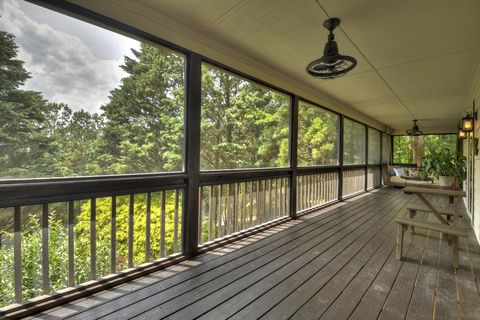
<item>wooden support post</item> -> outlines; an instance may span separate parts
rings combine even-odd
[[[188,183],[184,199],[184,204],[183,208],[185,208],[183,219],[183,224],[184,232],[182,232],[183,240],[183,252],[188,258],[196,255],[198,250],[199,200],[199,191],[200,151],[200,137],[201,115],[201,59],[199,55],[195,53],[189,53],[187,61],[186,88],[186,98],[185,131],[186,169],[188,176]]]
[[[290,120],[290,165],[292,170],[290,180],[290,211],[289,213],[291,218],[295,219],[297,216],[297,155],[298,133],[298,117],[299,99],[297,95],[293,95],[292,100]]]
[[[403,244],[404,236],[405,226],[401,224],[398,224],[397,229],[397,233],[396,252],[396,258],[397,260],[401,260],[403,255]]]
[[[339,115],[339,121],[338,130],[339,134],[338,141],[338,163],[340,167],[340,168],[338,172],[338,200],[341,201],[343,200],[343,158],[344,150],[343,152],[344,140],[344,117],[343,115]]]
[[[454,266],[455,270],[458,269],[459,259],[459,237],[457,236],[453,236],[453,252]]]

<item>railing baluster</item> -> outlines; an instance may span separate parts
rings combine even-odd
[[[175,194],[174,213],[174,244],[173,242],[174,251],[175,253],[179,251],[179,245],[178,241],[179,239],[178,234],[179,228],[178,230],[179,222],[179,214],[178,210],[179,204],[179,190],[177,189],[175,189]]]
[[[297,190],[296,195],[294,195],[296,198],[297,208],[297,212],[301,210],[300,194],[301,192],[301,176],[297,176]]]
[[[248,184],[250,185],[249,200],[250,208],[249,217],[249,221],[248,226],[251,227],[253,226],[253,190],[254,182],[252,181]]]
[[[302,204],[303,182],[303,176],[299,176],[301,175],[297,176],[298,181],[297,182],[297,212],[301,211],[303,208],[302,209]]]
[[[165,242],[165,232],[166,228],[165,224],[166,220],[166,199],[165,190],[161,190],[161,221],[160,250],[160,255],[161,257],[165,257],[166,253]]]
[[[284,207],[285,215],[288,215],[289,211],[289,182],[288,178],[284,178],[284,194],[285,192]]]
[[[312,174],[314,175],[311,175],[311,192],[310,203],[310,207],[312,207],[316,205],[316,195],[315,197],[316,191],[316,175]]]
[[[134,238],[134,202],[135,198],[134,194],[130,194],[129,197],[129,209],[128,230],[128,268],[133,268],[133,260]]]
[[[262,223],[267,221],[267,206],[267,181],[269,180],[263,180],[263,186],[262,190],[263,198],[263,212]]]
[[[90,201],[90,249],[91,269],[90,276],[91,280],[95,280],[96,278],[96,198],[91,198]]]
[[[315,177],[315,184],[316,188],[315,199],[315,204],[316,206],[321,204],[322,202],[321,196],[322,184],[322,179],[324,174],[316,174]]]
[[[212,192],[213,186],[209,186],[208,189],[208,217],[209,215],[208,224],[208,241],[211,241],[213,238],[213,210],[212,205],[213,207],[212,198]]]
[[[199,244],[203,243],[203,224],[206,219],[205,211],[206,203],[207,200],[204,201],[204,196],[203,198],[204,192],[205,190],[203,186],[199,188],[199,195],[198,199],[199,203],[198,206],[199,210],[198,217],[199,221],[198,222],[198,242]]]
[[[223,213],[224,202],[223,199],[223,184],[220,185],[219,196],[219,203],[218,222],[218,237],[222,237],[223,236],[223,232],[222,228],[223,228],[222,222],[224,214]]]
[[[302,195],[302,210],[306,208],[306,196],[308,189],[308,183],[307,176],[305,175],[303,176],[302,177],[302,182],[303,186]]]
[[[231,215],[232,217],[231,206],[231,183],[227,184],[227,197],[226,202],[227,200],[226,209],[227,207],[226,214],[226,234],[224,235],[228,235],[231,234],[232,220]]]
[[[325,178],[326,178],[326,184],[328,192],[325,198],[326,198],[326,201],[331,201],[336,198],[335,193],[336,189],[337,191],[336,184],[334,184],[335,174],[333,173],[328,173]]]
[[[255,221],[255,225],[259,224],[259,218],[261,210],[260,203],[260,192],[259,188],[260,184],[260,181],[257,180],[256,183],[256,210]]]
[[[307,176],[305,175],[303,176],[302,177],[302,182],[303,186],[302,195],[302,210],[306,208],[306,196],[308,189],[308,183]]]
[[[317,174],[313,174],[312,177],[312,186],[313,192],[312,190],[311,207],[317,206],[316,205],[318,204],[317,197],[317,191],[318,193],[317,186],[317,180],[318,176]]]
[[[116,212],[116,196],[112,196],[111,199],[111,254],[110,252],[111,258],[111,272],[116,274],[117,270],[116,251],[117,239],[116,241],[117,228],[116,223],[117,225]]]
[[[68,279],[68,286],[72,288],[75,284],[74,261],[74,228],[75,224],[74,205],[74,201],[68,201],[68,216],[67,220],[68,226]]]
[[[42,239],[42,278],[43,294],[50,294],[49,268],[49,234],[48,229],[49,207],[48,202],[42,205],[41,229]]]
[[[146,196],[146,224],[145,233],[146,231],[145,238],[145,262],[146,262],[150,261],[151,253],[151,193],[147,191]]]
[[[237,231],[238,225],[238,216],[239,214],[237,208],[238,210],[238,190],[239,186],[238,183],[236,183],[232,186],[234,186],[233,191],[233,207],[232,224],[232,228],[231,233],[233,233]]]
[[[267,217],[266,222],[270,221],[272,218],[273,200],[273,179],[269,179],[269,206],[268,213]]]
[[[284,201],[283,203],[284,195],[284,178],[280,178],[280,194],[279,203],[280,209],[279,209],[281,217],[282,216],[283,216],[285,212],[284,207]]]
[[[308,209],[310,205],[310,201],[311,183],[311,177],[308,175],[305,176],[306,181],[306,185],[305,200],[305,209]]]
[[[328,174],[330,173],[323,173],[318,175],[318,187],[317,204],[322,204],[328,201],[323,195],[324,190],[326,190],[325,186],[326,176],[330,175]]]
[[[332,173],[329,173],[325,178],[323,197],[325,201],[330,201],[334,199],[335,198],[333,194],[336,191],[335,186],[333,186],[331,182],[332,180]]]
[[[241,228],[243,229],[247,228],[246,220],[247,214],[247,182],[244,182],[244,186],[243,201],[242,220]]]
[[[276,218],[280,216],[280,205],[279,200],[281,196],[282,195],[279,195],[280,188],[279,187],[279,180],[281,180],[277,178],[276,180],[275,178],[275,216]]]
[[[15,297],[15,302],[20,303],[22,300],[22,272],[21,239],[21,206],[15,206],[14,209],[14,275]]]
[[[311,200],[311,177],[310,175],[306,175],[307,186],[306,190],[305,209],[308,209],[310,207],[311,203],[310,198]]]

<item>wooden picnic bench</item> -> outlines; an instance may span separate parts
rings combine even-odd
[[[415,228],[420,228],[429,230],[439,232],[452,238],[453,242],[454,268],[458,268],[458,247],[459,237],[467,237],[467,229],[453,225],[458,215],[458,212],[455,201],[458,198],[465,197],[466,193],[461,190],[439,189],[420,187],[407,187],[402,190],[407,194],[415,194],[422,202],[426,207],[426,209],[412,208],[408,208],[409,212],[410,218],[398,218],[394,221],[398,224],[397,232],[396,259],[401,261],[403,254],[403,244],[404,234],[408,227],[412,227],[412,233]],[[453,213],[439,211],[426,199],[424,195],[433,195],[448,196],[451,202],[454,206]],[[431,212],[436,216],[441,223],[424,222],[413,219],[418,211]],[[443,216],[447,216],[446,220]]]
[[[445,235],[453,236],[453,246],[454,268],[458,268],[458,264],[459,256],[458,252],[459,242],[459,237],[468,237],[468,230],[462,227],[450,225],[446,225],[441,223],[424,222],[413,219],[407,218],[397,218],[396,221],[398,227],[396,249],[396,259],[401,260],[403,256],[403,242],[404,234],[408,227],[412,227],[425,229],[439,232]]]
[[[461,198],[466,196],[466,192],[462,190],[440,189],[436,188],[414,187],[407,187],[403,189],[404,193],[409,194],[414,194],[417,196],[430,212],[432,212],[439,220],[441,222],[448,225],[449,223],[442,215],[423,195],[435,195],[446,196],[450,198],[453,204],[456,198]],[[454,204],[454,210],[453,215],[455,219],[458,210]]]

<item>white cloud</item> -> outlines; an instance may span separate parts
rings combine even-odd
[[[25,61],[25,67],[31,74],[32,78],[26,82],[25,89],[33,90],[41,92],[47,100],[54,102],[61,102],[66,103],[74,109],[85,109],[98,112],[100,106],[108,101],[109,91],[118,86],[121,78],[126,75],[119,66],[123,63],[123,59],[98,59],[94,53],[95,48],[87,46],[81,38],[70,33],[57,30],[48,24],[36,21],[34,17],[28,16],[23,12],[18,2],[14,0],[4,0],[0,21],[0,29],[15,35],[19,50],[18,58]],[[75,28],[75,24],[81,23],[72,18],[71,28]],[[122,36],[114,35],[123,38],[131,44],[136,44],[132,40]]]

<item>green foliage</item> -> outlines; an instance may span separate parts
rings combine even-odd
[[[283,167],[288,165],[289,109],[289,97],[204,63],[202,69],[202,117],[201,140],[201,169],[222,169],[272,167]]]
[[[366,129],[364,125],[348,119],[344,119],[344,145],[343,149],[344,153],[344,160],[343,158],[345,164],[365,164],[365,145]]]
[[[455,134],[451,134],[447,135],[433,135],[411,136],[394,136],[393,163],[406,163],[410,164],[412,163],[419,164],[425,155],[428,155],[433,152],[437,152],[444,149],[456,150],[456,145],[457,139]]]
[[[298,127],[298,166],[304,166],[338,164],[338,159],[337,155],[338,149],[338,137],[337,133],[339,122],[339,116],[333,113],[307,103],[301,101],[299,104]]]
[[[178,171],[182,170],[183,164],[184,94],[185,81],[184,76],[185,60],[183,56],[163,48],[142,44],[140,51],[132,50],[135,58],[126,57],[122,69],[129,74],[123,79],[120,86],[111,92],[110,102],[102,107],[105,123],[102,128],[98,146],[102,154],[98,159],[99,173],[129,173]]]
[[[431,174],[437,178],[440,176],[448,176],[455,177],[457,181],[464,181],[466,178],[466,158],[462,154],[451,151],[448,149],[442,149],[444,150],[436,151],[430,150],[429,154],[424,157],[421,163],[420,167],[425,174]]]
[[[380,148],[381,144],[381,134],[379,131],[369,128],[368,129],[368,163],[371,164],[379,164],[381,160]]]

